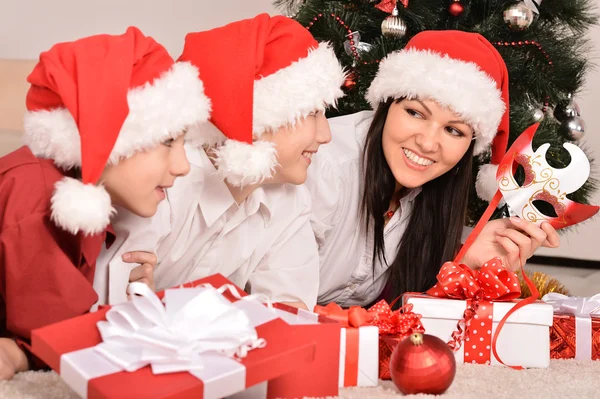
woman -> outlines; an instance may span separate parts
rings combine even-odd
[[[162,46],[132,27],[122,35],[97,35],[70,42],[57,44],[43,54],[28,79],[31,86],[28,92],[24,129],[26,145],[0,159],[0,308],[0,380],[9,379],[16,373],[43,365],[30,354],[29,345],[32,330],[86,313],[99,298],[93,288],[94,271],[101,248],[111,243],[114,237],[110,223],[117,205],[140,217],[150,217],[155,214],[167,187],[190,170],[183,146],[185,129],[208,119],[209,105],[195,67],[185,63],[175,63]],[[145,278],[143,269],[133,268],[130,278],[135,281]]]
[[[492,163],[498,164],[506,148],[508,129],[508,79],[506,67],[501,57],[489,42],[478,34],[455,31],[426,31],[414,36],[404,50],[392,54],[383,60],[366,96],[376,110],[330,119],[333,139],[313,160],[307,183],[313,199],[313,227],[319,242],[321,263],[319,303],[336,302],[343,306],[370,304],[382,295],[391,300],[406,291],[423,291],[431,287],[442,264],[454,257],[460,243],[471,181],[472,156],[480,155],[494,141]],[[518,219],[490,221],[462,261],[474,269],[494,256],[501,256],[507,267],[514,269],[531,256],[539,245],[554,247],[560,243],[556,231],[547,223],[540,226]],[[495,184],[495,166],[487,165],[479,172],[480,187]]]
[[[158,262],[154,277],[156,288],[160,290],[218,273],[250,292],[267,294],[272,300],[311,309],[318,299],[319,257],[310,223],[310,195],[303,185],[313,154],[331,138],[329,127],[323,111],[341,96],[344,73],[331,47],[317,42],[304,27],[289,18],[262,14],[254,18],[235,22],[212,30],[187,34],[181,60],[189,61],[201,70],[201,77],[212,104],[211,123],[186,148],[192,171],[167,191],[168,199],[151,222],[122,212],[114,226],[124,238],[100,256],[105,269],[98,268],[98,281],[109,279],[108,292],[104,292],[105,302],[114,303],[126,299],[119,295],[128,282],[127,268],[120,256],[130,251],[156,252]]]

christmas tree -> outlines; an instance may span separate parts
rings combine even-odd
[[[509,145],[528,127],[536,122],[541,122],[533,142],[534,151],[542,143],[551,143],[546,159],[553,168],[562,168],[569,164],[570,156],[561,144],[571,141],[583,148],[594,167],[592,158],[580,141],[585,132],[585,125],[574,98],[583,85],[585,76],[590,66],[587,58],[589,45],[585,37],[586,32],[597,20],[593,4],[595,0],[527,0],[519,2],[500,0],[356,0],[276,0],[276,6],[307,28],[317,40],[331,42],[340,60],[350,72],[344,86],[347,95],[339,102],[338,108],[328,111],[329,117],[352,113],[371,108],[364,98],[367,89],[377,70],[379,61],[392,51],[402,49],[412,36],[423,30],[444,30],[453,29],[479,33],[495,45],[507,64],[510,77],[510,134]],[[467,225],[475,225],[488,203],[478,198],[473,187],[471,191]],[[566,197],[574,201],[587,204],[596,187],[595,180],[590,178],[584,186]],[[489,162],[485,157],[474,161],[474,177],[480,164]],[[498,209],[493,218],[508,214],[505,206]],[[552,208],[540,206],[544,213],[554,217]]]

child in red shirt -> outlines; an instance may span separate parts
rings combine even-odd
[[[24,131],[26,145],[0,159],[0,337],[0,379],[9,379],[17,372],[40,366],[30,353],[28,342],[32,329],[86,313],[98,298],[92,286],[96,260],[103,244],[109,245],[114,238],[109,219],[116,213],[112,205],[118,205],[140,216],[151,217],[176,177],[188,174],[189,166],[183,147],[184,133],[208,119],[210,107],[196,68],[188,63],[175,63],[162,46],[135,28],[129,28],[124,35],[97,35],[71,42],[57,44],[43,54],[28,79],[31,86],[28,92]]]

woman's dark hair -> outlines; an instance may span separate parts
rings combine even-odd
[[[459,244],[465,219],[472,173],[472,161],[474,140],[470,147],[456,166],[445,174],[423,185],[421,193],[415,198],[413,209],[405,232],[397,248],[396,258],[392,260],[386,295],[389,301],[406,292],[422,292],[432,287],[436,282],[436,276],[442,264],[454,257]],[[388,209],[396,186],[396,181],[385,158],[382,146],[382,134],[389,108],[395,100],[390,99],[378,106],[367,135],[362,157],[362,168],[364,176],[364,187],[361,210],[366,229],[372,228],[374,240],[373,265],[378,258],[387,265],[390,260],[385,258],[384,231],[384,215]]]

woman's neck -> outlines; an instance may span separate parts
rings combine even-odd
[[[395,184],[394,194],[395,194],[402,190],[403,188],[403,187],[400,183],[396,181]]]

